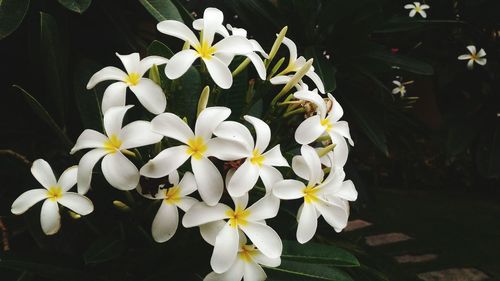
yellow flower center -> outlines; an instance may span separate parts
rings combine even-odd
[[[200,45],[195,47],[196,52],[197,51],[201,58],[207,59],[211,59],[213,54],[215,53],[216,49],[207,42],[208,41],[202,40],[201,44]]]
[[[236,210],[229,210],[225,213],[229,218],[229,223],[231,227],[236,228],[240,225],[246,225],[247,223],[247,218],[250,214],[250,212],[249,211],[238,206],[237,208],[236,206]]]
[[[253,259],[251,258],[256,255],[258,252],[258,250],[252,245],[243,245],[239,252],[239,258],[248,263],[249,261],[250,263]]]
[[[250,160],[253,165],[259,165],[257,166],[262,167],[263,163],[265,159],[265,157],[260,153],[258,149],[254,149],[252,153],[252,158],[251,156]]]
[[[416,5],[415,8],[416,13],[417,12],[421,12],[422,10],[420,6],[421,5]]]
[[[104,143],[104,147],[108,153],[114,153],[117,151],[119,151],[122,144],[122,141],[114,134]]]
[[[320,121],[320,123],[324,128],[325,126],[326,131],[328,132],[332,129],[332,125],[329,119],[325,118]]]
[[[188,140],[187,143],[189,147],[187,148],[186,153],[191,156],[198,160],[202,158],[207,149],[207,147],[202,137],[195,137],[193,138]]]
[[[165,194],[165,199],[164,199],[167,203],[172,204],[178,203],[181,200],[180,189],[178,186],[174,186],[170,188],[169,188],[166,190],[164,190]]]
[[[129,74],[128,75],[125,79],[125,82],[130,86],[134,86],[138,84],[141,78],[141,76],[137,73],[134,72]]]
[[[47,194],[49,200],[56,201],[62,197],[62,188],[59,186],[53,186],[48,189]]]
[[[304,200],[306,203],[310,203],[318,201],[318,198],[316,194],[318,190],[319,189],[316,189],[312,186],[308,186],[303,190],[304,196]]]

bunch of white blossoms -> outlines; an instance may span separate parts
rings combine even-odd
[[[151,226],[152,237],[158,242],[165,242],[173,237],[179,225],[179,208],[185,213],[180,223],[187,228],[198,227],[204,240],[214,246],[210,263],[213,270],[204,280],[264,280],[266,275],[261,266],[279,267],[282,248],[281,236],[265,222],[278,214],[281,200],[304,200],[297,212],[297,241],[304,243],[312,239],[320,216],[338,232],[346,226],[349,214],[349,201],[357,200],[357,192],[352,182],[345,179],[343,167],[348,157],[348,144],[353,145],[347,121],[342,121],[343,109],[331,94],[321,95],[325,90],[322,82],[312,66],[312,61],[297,56],[297,47],[293,41],[285,37],[286,27],[278,36],[268,55],[256,40],[247,39],[245,30],[223,25],[223,13],[216,8],[207,8],[202,18],[193,22],[193,29],[198,31],[199,36],[183,23],[171,20],[160,22],[157,27],[159,31],[185,41],[184,48],[169,59],[152,55],[141,60],[138,54],[118,55],[126,71],[111,66],[103,68],[90,78],[88,89],[105,80],[117,80],[106,88],[102,102],[104,133],[87,129],[78,138],[70,154],[86,149],[77,166],[67,169],[57,182],[49,165],[43,159],[33,162],[32,173],[45,189],[30,190],[20,196],[12,205],[12,212],[19,215],[38,202],[45,199],[41,212],[41,225],[47,235],[56,234],[60,225],[59,204],[81,215],[90,214],[94,208],[90,200],[84,196],[92,187],[92,175],[95,165],[101,160],[102,175],[112,187],[126,191],[136,189],[144,198],[162,201]],[[301,151],[291,159],[291,167],[298,179],[283,179],[282,171],[290,166],[282,153],[280,145],[274,142],[270,126],[264,120],[248,115],[242,117],[247,123],[228,120],[232,109],[215,105],[207,107],[206,96],[202,95],[193,129],[182,117],[170,112],[165,112],[167,100],[160,84],[143,76],[154,66],[165,64],[165,75],[170,79],[178,79],[199,58],[216,85],[223,89],[231,88],[233,77],[239,72],[230,70],[229,65],[235,56],[243,56],[247,58],[239,67],[239,71],[251,62],[262,81],[268,80],[273,84],[286,84],[273,102],[274,113],[286,107],[286,112],[306,112],[306,117],[295,131],[296,149],[288,152]],[[144,108],[155,116],[151,121],[137,120],[124,125],[124,117],[133,105],[126,105],[125,95],[128,88],[134,93]],[[288,64],[278,73],[279,63],[270,74],[266,71],[282,42],[290,52]],[[228,163],[231,168],[222,172],[214,163],[215,159]],[[142,184],[152,177],[162,184],[153,187]],[[150,154],[144,155],[136,147],[151,146]],[[249,206],[249,194],[263,196]],[[309,89],[303,78],[309,79],[317,88]],[[233,202],[228,205],[223,195],[226,191]],[[67,192],[76,182],[78,193]]]

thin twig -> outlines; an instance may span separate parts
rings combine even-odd
[[[2,217],[0,217],[0,230],[2,233],[2,237],[3,251],[5,251],[5,252],[10,250],[10,246],[8,236],[8,230],[4,222],[3,221]]]
[[[32,162],[28,160],[29,159],[25,156],[14,151],[10,149],[4,149],[0,150],[0,155],[9,155],[19,160],[28,166],[32,166]]]

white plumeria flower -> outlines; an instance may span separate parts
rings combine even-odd
[[[459,60],[468,60],[468,61],[467,65],[468,69],[473,69],[474,65],[474,63],[476,63],[483,66],[487,64],[487,59],[485,58],[486,54],[486,52],[481,48],[478,53],[477,50],[475,46],[474,45],[470,45],[466,47],[469,50],[470,54],[465,54],[458,57]]]
[[[281,199],[287,200],[303,198],[304,202],[299,209],[297,216],[298,222],[298,226],[296,235],[299,243],[305,243],[313,237],[317,228],[317,219],[320,215],[339,233],[347,224],[349,213],[349,207],[346,200],[353,201],[357,199],[357,193],[351,181],[344,181],[345,174],[341,168],[336,168],[331,171],[325,180],[321,164],[320,159],[314,148],[304,144],[301,149],[301,156],[295,156],[292,165],[293,171],[300,177],[308,181],[307,185],[300,181],[296,180],[284,180],[276,183],[273,188],[274,195]]]
[[[166,98],[160,86],[148,78],[143,77],[146,71],[150,69],[153,65],[159,65],[167,63],[168,59],[157,56],[150,56],[140,60],[139,53],[134,53],[127,55],[120,55],[115,53],[122,62],[125,68],[126,72],[112,66],[105,67],[93,75],[90,79],[87,85],[87,89],[91,89],[100,82],[110,80],[119,80],[108,86],[104,93],[102,103],[102,111],[106,112],[109,108],[117,106],[124,106],[126,103],[126,89],[129,88],[134,93],[141,104],[150,112],[154,114],[158,114],[164,112],[166,105]]]
[[[406,88],[404,84],[399,81],[395,80],[394,79],[393,83],[396,87],[392,90],[392,94],[396,95],[398,94],[402,97],[404,97],[406,93]]]
[[[262,281],[267,279],[267,276],[261,265],[269,267],[278,267],[281,263],[280,257],[274,258],[270,258],[261,253],[254,245],[248,245],[245,236],[241,234],[240,247],[238,251],[237,258],[227,271],[221,274],[214,272],[209,273],[204,279],[204,281],[239,281],[243,279],[246,281]]]
[[[417,13],[421,15],[423,19],[427,17],[427,12],[426,14],[425,10],[430,8],[430,6],[426,4],[422,4],[419,2],[413,2],[413,4],[408,4],[403,7],[406,9],[410,9],[409,17],[414,17]]]
[[[231,121],[226,121],[221,123],[214,132],[216,136],[237,142],[243,145],[244,149],[243,152],[245,161],[235,172],[229,181],[227,187],[229,194],[234,197],[240,197],[254,187],[260,177],[266,186],[270,186],[277,173],[281,173],[273,166],[288,166],[286,159],[282,156],[279,144],[266,152],[268,146],[271,138],[271,131],[268,125],[260,119],[247,115],[243,118],[253,125],[256,133],[256,140],[255,142],[249,130],[243,125],[237,122]]]
[[[212,138],[212,134],[219,124],[229,117],[231,110],[225,107],[208,107],[201,112],[196,121],[194,133],[191,129],[184,121],[174,114],[170,113],[164,113],[157,116],[151,122],[154,131],[165,136],[182,142],[184,145],[170,147],[162,151],[141,168],[140,173],[145,176],[153,178],[158,178],[166,176],[179,167],[190,158],[192,170],[196,180],[201,198],[209,205],[214,205],[218,203],[223,191],[223,179],[218,169],[207,157],[214,156],[222,160],[234,160],[243,158],[244,154],[244,150],[240,144],[218,138]]]
[[[144,121],[135,121],[127,125],[122,128],[122,123],[125,114],[133,105],[121,107],[113,107],[107,110],[104,114],[104,127],[106,135],[91,129],[86,129],[79,137],[75,145],[70,152],[72,154],[79,150],[84,149],[93,148],[82,157],[79,163],[78,176],[78,192],[83,195],[89,190],[92,176],[92,171],[96,163],[102,158],[101,168],[104,176],[111,186],[121,190],[131,190],[137,187],[140,176],[137,168],[122,152],[129,153],[127,149],[150,145],[161,141],[162,136],[152,131],[150,122]]]
[[[192,206],[184,216],[182,222],[185,227],[191,227],[207,225],[211,225],[212,234],[206,236],[205,239],[212,240],[214,247],[213,253],[211,259],[211,267],[217,273],[222,273],[227,271],[235,261],[238,253],[241,236],[246,235],[259,250],[263,254],[268,257],[273,259],[281,256],[282,248],[282,243],[280,238],[276,232],[270,227],[266,225],[264,220],[275,217],[279,209],[275,203],[274,197],[269,196],[265,196],[251,206],[247,208],[248,198],[248,194],[237,198],[232,197],[235,206],[234,210],[225,204],[220,203],[214,206],[209,206],[202,202]],[[224,224],[221,228],[216,226]],[[221,223],[224,220],[228,220]]]
[[[179,175],[176,170],[169,175],[168,181],[173,186],[164,186],[153,196],[149,194],[144,194],[140,186],[138,186],[138,190],[141,195],[149,199],[156,200],[162,200],[161,205],[153,221],[151,230],[153,238],[157,242],[165,242],[172,238],[177,229],[179,220],[178,207],[186,213],[190,207],[199,201],[189,196],[187,196],[195,191],[197,187],[195,179],[192,173],[186,172],[181,180],[179,182]]]
[[[64,171],[58,181],[56,178],[49,164],[44,159],[39,159],[34,161],[31,169],[31,173],[35,178],[45,189],[35,189],[27,191],[20,195],[13,203],[11,209],[12,214],[21,215],[38,202],[45,200],[41,208],[40,221],[43,232],[47,235],[52,235],[58,232],[60,228],[60,216],[58,203],[76,213],[80,215],[88,215],[95,209],[91,200],[84,196],[73,192],[67,192],[77,183],[77,173],[78,167],[74,166],[70,167]]]
[[[218,56],[245,55],[253,51],[253,47],[249,40],[241,36],[229,36],[213,44],[215,34],[222,24],[223,20],[223,15],[220,10],[213,8],[208,8],[204,11],[203,22],[203,28],[200,34],[200,41],[196,36],[185,24],[174,20],[168,20],[158,23],[157,28],[162,33],[173,36],[188,42],[193,49],[189,49],[183,50],[175,54],[165,68],[166,76],[171,79],[177,79],[185,73],[197,58],[201,58],[205,64],[210,75],[216,84],[223,89],[227,89],[231,87],[233,79],[230,71],[226,62]]]
[[[326,101],[318,94],[316,89],[312,91],[299,91],[294,94],[295,98],[313,103],[317,108],[317,114],[306,119],[299,125],[295,133],[295,140],[300,144],[310,144],[324,134],[328,134],[332,142],[335,146],[336,162],[337,166],[343,166],[347,160],[349,150],[345,138],[347,138],[351,146],[355,145],[350,136],[348,123],[345,121],[339,121],[344,112],[341,106],[330,93],[328,96],[332,104],[331,109],[328,110]]]
[[[293,41],[288,38],[284,37],[282,42],[288,47],[290,54],[289,62],[286,68],[282,71],[276,76],[270,79],[271,84],[283,84],[283,80],[287,82],[291,79],[291,76],[286,74],[299,71],[303,67],[306,62],[306,60],[303,56],[297,57],[297,49],[296,45]],[[321,93],[325,93],[324,85],[319,76],[314,72],[314,68],[312,66],[309,70],[305,75],[311,79],[315,84],[318,89]]]

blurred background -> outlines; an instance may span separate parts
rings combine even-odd
[[[39,230],[31,229],[28,236],[22,226],[30,219],[10,216],[10,203],[25,189],[34,187],[27,163],[38,158],[51,159],[59,169],[77,162],[67,155],[69,143],[75,140],[83,128],[92,128],[92,120],[88,119],[96,96],[90,96],[85,86],[91,74],[103,66],[119,64],[113,53],[138,52],[145,55],[151,42],[156,39],[177,50],[183,43],[156,32],[155,24],[162,19],[178,19],[187,22],[202,15],[204,8],[211,6],[221,9],[226,16],[225,22],[244,28],[268,51],[282,27],[288,26],[287,36],[296,42],[300,54],[314,59],[314,66],[323,78],[326,87],[343,105],[355,144],[346,167],[347,174],[355,183],[360,195],[352,208],[352,224],[343,234],[329,234],[328,238],[355,254],[362,264],[361,268],[345,269],[355,280],[500,280],[500,71],[500,0],[426,0],[428,18],[409,17],[404,5],[412,2],[389,0],[212,0],[141,0],[137,1],[89,0],[2,0],[0,4],[0,54],[1,58],[0,101],[0,229],[8,243],[3,255],[10,249],[27,253],[35,246],[47,252],[58,242],[33,239]],[[34,261],[27,265],[5,264],[0,261],[1,280],[60,280],[41,270]],[[468,44],[486,50],[487,65],[470,68],[456,57],[467,53]],[[405,96],[392,94],[394,79],[406,85]],[[151,260],[140,263],[131,262],[129,270],[148,271]],[[106,280],[134,280],[131,273],[111,276]],[[97,272],[105,272],[100,263],[91,268]],[[105,266],[119,269],[121,265],[107,262]],[[60,256],[64,249],[58,249],[52,256]]]

